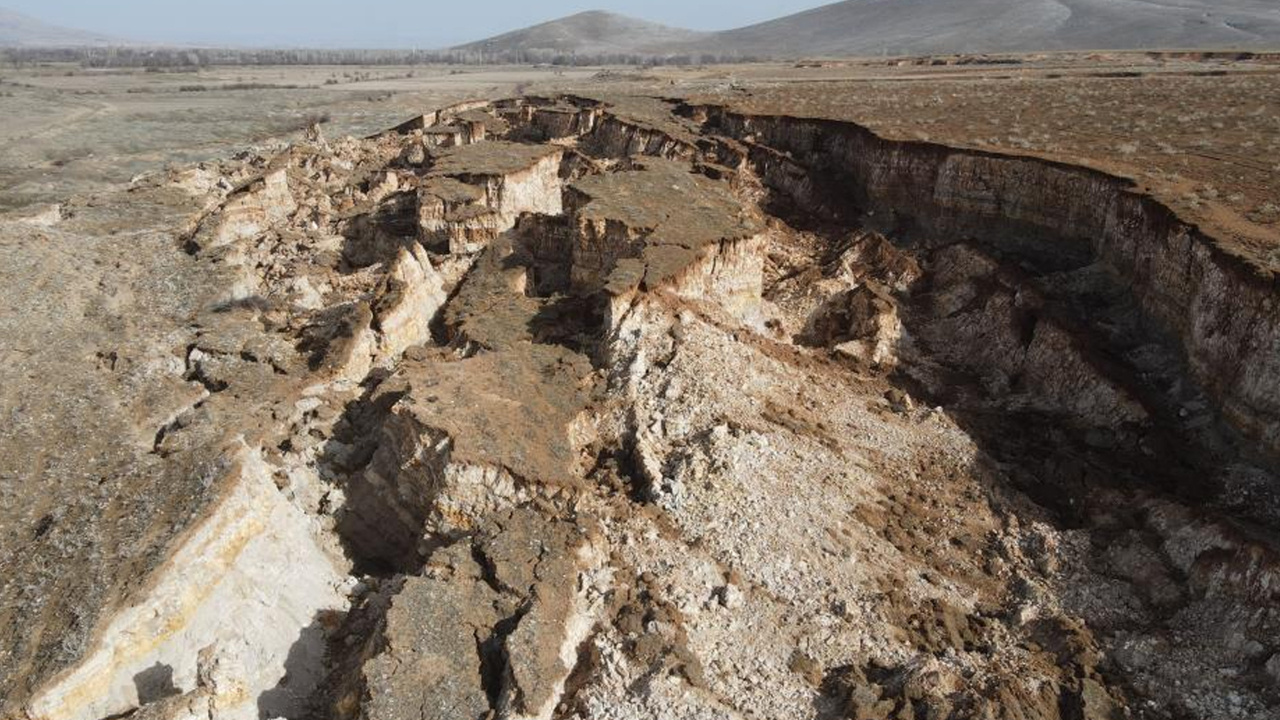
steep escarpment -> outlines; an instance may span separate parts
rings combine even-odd
[[[164,465],[209,452],[223,461],[189,532],[174,537],[144,585],[117,606],[103,609],[90,644],[18,701],[32,720],[112,717],[568,718],[713,717],[1001,718],[1264,717],[1278,706],[1277,523],[1274,282],[1118,179],[1065,165],[883,140],[857,126],[684,105],[656,98],[567,96],[458,104],[365,140],[312,138],[247,165],[174,240],[174,250],[225,281],[179,354],[196,399],[161,418],[148,449]]]
[[[1273,389],[1280,370],[1280,311],[1275,307],[1276,281],[1273,270],[1253,265],[1134,189],[1129,182],[1086,169],[1032,159],[1012,158],[924,143],[886,141],[857,126],[803,119],[740,116],[712,109],[706,119],[732,137],[753,137],[752,157],[767,182],[811,203],[829,200],[813,179],[820,176],[835,201],[878,216],[873,223],[894,235],[934,242],[978,236],[1018,262],[1037,264],[1043,272],[1065,271],[1094,262],[1104,266],[1128,286],[1148,326],[1175,339],[1197,382],[1210,394],[1231,424],[1273,454],[1277,449],[1280,407]]]

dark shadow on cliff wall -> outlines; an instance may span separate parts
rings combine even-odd
[[[137,693],[140,707],[177,695],[181,692],[174,683],[174,672],[172,666],[157,662],[152,666],[134,675],[133,680]]]
[[[320,611],[312,623],[301,630],[298,637],[290,648],[284,664],[285,673],[275,687],[260,694],[256,703],[260,720],[270,720],[274,718],[288,718],[293,719],[327,717],[327,708],[322,707],[327,673],[329,665],[330,637],[326,627],[336,627],[341,620],[342,613],[331,611]]]

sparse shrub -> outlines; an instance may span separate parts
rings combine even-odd
[[[1264,202],[1247,216],[1253,222],[1270,225],[1280,221],[1280,207],[1271,202]]]

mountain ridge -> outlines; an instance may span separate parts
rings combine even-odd
[[[531,52],[565,54],[586,53],[653,54],[663,46],[675,43],[697,43],[712,34],[669,26],[621,14],[599,10],[578,13],[554,20],[503,33],[489,38],[457,46],[453,49],[462,51]]]
[[[55,25],[7,8],[0,7],[0,47],[18,48],[27,47],[75,47],[123,44],[127,41],[104,34]]]
[[[685,30],[602,11],[581,13],[452,48],[496,55],[507,53],[641,54],[654,56],[699,55],[790,58],[811,56],[933,54],[1081,50],[1198,49],[1280,49],[1280,7],[1263,0],[964,0],[845,0],[748,26],[715,32]],[[588,26],[611,27],[613,32],[582,32]]]

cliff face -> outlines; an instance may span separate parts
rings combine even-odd
[[[217,213],[205,219],[192,241],[203,249],[214,248],[254,238],[285,219],[297,209],[294,199],[289,190],[287,173],[282,169],[277,169],[254,180],[231,196]]]
[[[711,109],[707,115],[710,125],[735,138],[754,137],[752,158],[761,168],[765,182],[812,206],[831,211],[835,203],[847,203],[879,216],[875,223],[931,244],[969,237],[985,238],[1013,253],[1030,253],[1043,268],[1103,263],[1130,290],[1153,332],[1167,334],[1179,347],[1196,382],[1211,394],[1230,424],[1271,454],[1280,453],[1280,395],[1273,391],[1280,379],[1280,309],[1276,305],[1278,283],[1272,272],[1249,265],[1156,202],[1140,194],[1127,181],[1090,170],[1038,160],[1004,157],[924,143],[886,141],[856,126],[795,118],[749,117]],[[812,188],[814,176],[827,178],[823,189]]]
[[[473,254],[481,250],[498,235],[514,226],[517,218],[524,213],[559,214],[561,206],[559,173],[563,151],[549,146],[521,146],[496,142],[470,145],[440,152],[434,162],[427,182],[419,191],[419,237],[424,244],[457,255]]]
[[[304,707],[297,700],[315,691],[321,676],[300,666],[291,681],[295,693],[260,699],[261,690],[281,684],[291,652],[323,653],[322,633],[315,620],[325,613],[345,611],[348,567],[315,534],[309,517],[282,496],[272,480],[269,467],[252,451],[242,449],[230,474],[230,490],[209,517],[199,524],[157,575],[159,580],[142,601],[118,614],[103,631],[104,641],[71,673],[42,691],[32,702],[28,712],[37,717],[96,720],[188,690],[181,703],[190,717],[255,718],[264,709],[283,715],[299,713]]]

